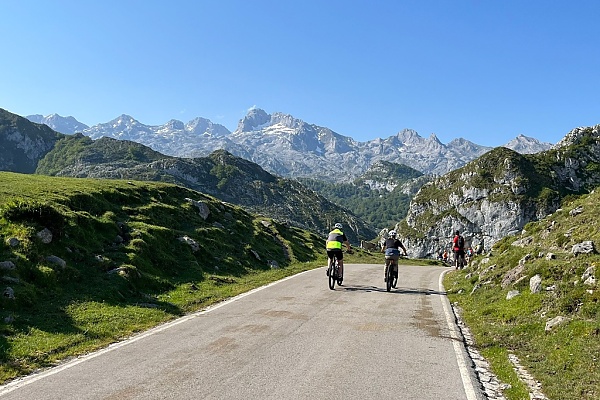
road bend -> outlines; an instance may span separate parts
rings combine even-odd
[[[400,266],[400,278],[396,289],[386,292],[382,265],[348,264],[343,285],[329,290],[324,266],[257,289],[198,313],[192,314],[91,354],[0,387],[0,400],[89,399],[384,399],[480,400],[484,398],[455,325],[447,299],[440,285],[440,276],[446,268],[434,266]]]

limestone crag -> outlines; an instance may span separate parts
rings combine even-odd
[[[414,257],[436,257],[449,247],[454,230],[459,230],[466,238],[467,246],[482,245],[485,250],[489,250],[493,244],[505,236],[519,233],[528,222],[538,220],[559,209],[561,199],[566,195],[586,193],[600,184],[600,126],[573,129],[555,148],[537,154],[523,155],[506,148],[496,148],[461,168],[423,185],[412,201],[406,219],[396,227],[408,244],[410,255]]]

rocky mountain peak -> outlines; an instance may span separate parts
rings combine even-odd
[[[169,121],[160,128],[164,129],[181,130],[183,130],[185,129],[184,123],[181,121],[174,119],[172,119]]]
[[[247,114],[239,123],[236,132],[252,131],[261,126],[268,123],[270,119],[270,115],[263,110],[258,108],[252,108]]]
[[[550,143],[542,142],[534,138],[528,137],[520,133],[518,136],[503,146],[516,151],[522,154],[533,154],[542,151],[550,149],[553,145]]]
[[[411,129],[405,129],[397,133],[396,137],[399,141],[401,143],[408,146],[422,143],[424,140],[417,132]]]
[[[557,149],[583,143],[586,138],[594,137],[598,138],[600,130],[600,124],[592,127],[579,127],[572,130],[561,140],[555,145],[552,147]]]
[[[129,127],[140,123],[132,117],[126,114],[123,114],[118,117],[108,122],[108,124],[112,125],[113,128],[122,127]]]
[[[185,126],[185,130],[193,134],[198,135],[203,135],[215,137],[223,137],[228,135],[231,133],[225,126],[218,124],[214,124],[209,119],[198,117],[188,122]]]
[[[55,113],[45,116],[39,114],[31,115],[25,117],[32,122],[43,124],[48,126],[54,130],[66,134],[72,134],[78,132],[82,132],[89,127],[85,124],[77,121],[73,116],[63,117]]]

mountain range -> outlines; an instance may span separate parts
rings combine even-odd
[[[240,121],[235,131],[231,132],[225,127],[203,118],[197,118],[187,123],[172,119],[164,125],[154,126],[146,125],[127,115],[122,115],[111,121],[90,127],[80,123],[74,117],[31,115],[26,117],[33,122],[45,124],[57,131],[66,134],[79,132],[94,139],[105,137],[138,142],[166,155],[189,158],[203,157],[219,149],[256,163],[268,171],[283,177],[294,178],[298,177],[347,182],[359,177],[378,161],[386,161],[408,165],[424,174],[441,175],[457,168],[493,149],[459,138],[443,145],[433,133],[427,138],[421,137],[416,131],[405,129],[390,137],[361,142],[335,132],[328,128],[307,123],[290,115],[278,112],[270,114],[259,108],[254,108]],[[522,153],[536,153],[550,148],[553,144],[541,142],[536,139],[520,135],[504,146]]]
[[[214,151],[206,157],[184,158],[165,155],[136,142],[105,137],[94,140],[80,133],[69,135],[58,133],[46,125],[34,123],[24,118],[0,109],[0,170],[58,176],[155,181],[174,183],[215,197],[223,201],[241,206],[255,214],[264,215],[285,223],[324,235],[335,222],[343,222],[348,237],[354,244],[363,239],[370,239],[376,235],[376,230],[348,210],[332,202],[296,181],[273,175],[253,162],[234,156],[223,150]]]
[[[487,149],[462,139],[451,141],[455,157],[459,148],[473,158],[480,150],[484,153],[470,161],[457,157],[447,158],[450,146],[442,145],[434,135],[425,140],[412,131],[404,131],[393,137],[362,143],[282,114],[268,115],[261,110],[254,110],[241,121],[236,132],[226,133],[206,123],[201,136],[232,142],[241,148],[252,144],[268,152],[269,147],[298,154],[298,164],[304,164],[308,177],[310,170],[305,162],[312,155],[321,161],[334,156],[343,161],[357,158],[371,162],[370,169],[358,177],[347,174],[345,180],[361,188],[353,192],[344,187],[320,187],[337,195],[341,190],[349,193],[347,200],[350,209],[341,207],[356,239],[367,238],[368,227],[349,210],[357,209],[354,202],[364,194],[363,189],[391,191],[396,194],[394,198],[406,204],[406,199],[398,196],[405,193],[412,197],[404,218],[395,226],[409,246],[409,255],[417,257],[434,257],[445,248],[448,236],[456,229],[464,231],[471,245],[481,244],[485,250],[502,238],[520,231],[528,222],[540,219],[557,209],[565,196],[578,195],[590,191],[600,183],[600,157],[598,127],[578,128],[567,134],[564,139],[550,149],[532,154],[523,154],[505,147]],[[21,141],[15,148],[27,157],[38,155],[37,174],[172,181],[250,208],[259,206],[267,215],[280,213],[294,214],[293,222],[321,232],[332,222],[327,220],[328,208],[312,197],[316,194],[295,180],[281,178],[244,157],[237,157],[225,150],[213,151],[207,158],[197,157],[189,158],[164,155],[140,143],[104,137],[97,139],[82,134],[61,136],[45,125],[32,124],[27,134],[23,134],[24,119],[10,114],[7,139]],[[380,147],[405,157],[409,155],[424,161],[437,159],[437,166],[466,163],[442,175],[424,175],[415,169],[405,169],[397,163],[389,164],[370,153],[356,153],[355,148],[373,146],[375,142],[391,144]],[[129,126],[128,130],[119,129],[122,138],[137,134],[139,139],[159,130],[150,128],[124,116],[107,125],[114,126]],[[522,136],[511,142],[521,152],[539,142]],[[185,130],[185,124],[172,121],[169,126]],[[303,177],[300,181],[315,189],[318,185]],[[153,139],[166,140],[163,127],[162,133],[154,133]],[[407,151],[414,143],[420,143],[419,151]],[[408,178],[387,179],[395,173]],[[1,152],[0,159],[15,156]],[[322,177],[329,169],[318,172]],[[54,144],[48,146],[42,138]]]

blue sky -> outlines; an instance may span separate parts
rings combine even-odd
[[[0,40],[3,56],[0,65],[0,107],[20,115],[57,113],[94,126],[126,113],[147,125],[160,125],[173,118],[186,122],[200,116],[234,130],[249,108],[260,107],[269,113],[282,112],[361,141],[393,135],[407,127],[426,137],[434,132],[444,144],[460,136],[482,145],[499,146],[520,134],[555,143],[574,127],[600,124],[600,1],[507,0],[499,1],[430,0],[400,1],[258,0],[132,1],[0,0]]]

